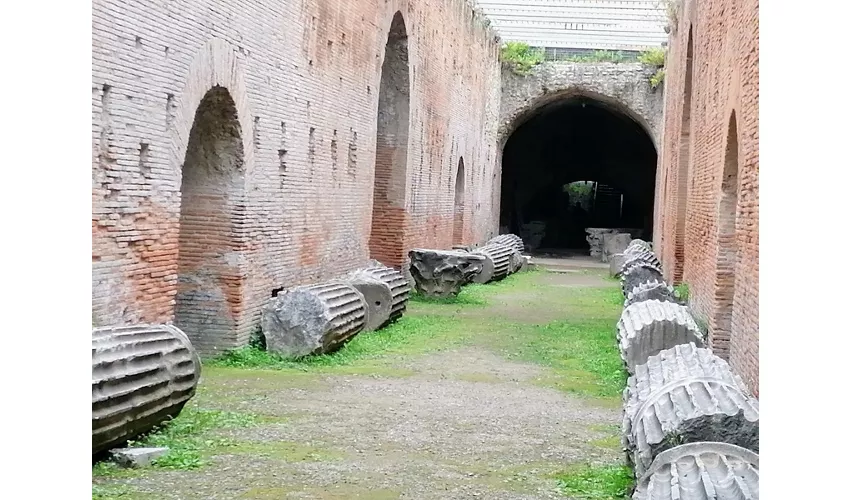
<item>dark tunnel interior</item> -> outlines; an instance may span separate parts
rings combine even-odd
[[[503,150],[500,225],[512,233],[519,234],[533,250],[543,251],[569,250],[584,254],[588,249],[585,227],[641,229],[643,237],[651,238],[657,154],[651,138],[641,125],[625,114],[608,105],[588,97],[572,97],[542,107],[529,119],[520,125],[508,139]]]

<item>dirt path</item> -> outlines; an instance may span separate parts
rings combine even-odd
[[[569,359],[558,336],[548,340],[544,325],[554,321],[600,322],[610,326],[612,350],[617,307],[599,299],[616,287],[598,269],[568,269],[564,272],[519,274],[513,282],[475,290],[485,303],[466,305],[412,303],[408,317],[436,319],[433,327],[405,343],[388,343],[388,352],[326,367],[272,370],[205,367],[194,407],[260,416],[260,424],[209,430],[200,442],[208,465],[195,470],[146,469],[95,479],[100,498],[214,499],[396,499],[543,499],[566,498],[554,476],[573,463],[608,464],[620,462],[618,431],[621,417],[615,387],[592,372],[593,359]],[[584,342],[575,349],[591,349]]]

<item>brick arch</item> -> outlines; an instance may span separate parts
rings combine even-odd
[[[189,67],[183,88],[173,110],[169,109],[172,160],[180,201],[176,292],[173,321],[185,331],[202,356],[245,344],[250,334],[250,326],[244,304],[246,291],[250,289],[245,229],[243,224],[249,181],[254,162],[254,123],[247,95],[244,71],[233,47],[221,39],[211,39],[199,50]]]
[[[409,214],[408,200],[411,169],[411,99],[412,75],[408,42],[411,38],[402,11],[397,10],[392,12],[382,52],[376,114],[376,135],[373,182],[372,217],[369,239],[370,256],[388,266],[400,267],[404,264]]]
[[[504,114],[498,133],[499,141],[499,150],[502,150],[513,132],[536,115],[547,106],[560,102],[576,98],[588,98],[598,102],[609,108],[613,112],[618,113],[626,116],[638,124],[652,141],[654,147],[658,152],[657,126],[650,117],[634,110],[630,104],[616,97],[604,94],[587,86],[572,86],[553,92],[547,90],[539,95],[528,100],[525,105],[510,110]]]
[[[254,158],[252,139],[254,135],[253,116],[248,98],[243,67],[235,49],[230,43],[214,37],[202,46],[196,54],[187,71],[183,86],[173,110],[168,110],[169,116],[173,116],[171,133],[172,143],[171,148],[172,152],[171,161],[178,182],[177,189],[180,189],[181,170],[186,154],[190,134],[198,107],[209,90],[217,86],[227,89],[235,105],[243,146],[245,179],[249,179],[253,170]]]

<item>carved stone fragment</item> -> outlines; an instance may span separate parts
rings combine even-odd
[[[414,279],[416,290],[425,296],[438,298],[443,297],[455,296],[460,292],[461,287],[471,282],[476,275],[484,268],[485,256],[469,252],[452,250],[412,249],[409,253],[411,263],[410,271]]]
[[[173,325],[136,325],[98,328],[92,330],[92,454],[112,448],[152,429],[166,420],[177,416],[187,401],[193,397],[200,376],[201,364],[197,352],[183,332]]]

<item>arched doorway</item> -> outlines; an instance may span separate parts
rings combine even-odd
[[[585,228],[594,227],[633,229],[645,238],[651,238],[657,154],[651,137],[642,126],[621,110],[605,102],[586,96],[569,96],[541,107],[509,136],[504,146],[502,161],[501,226],[521,236],[535,251],[547,253],[588,253]],[[582,181],[591,189],[591,203],[585,208],[576,207],[575,181]]]
[[[406,221],[405,207],[410,85],[406,28],[401,12],[396,12],[391,23],[382,66],[378,103],[377,129],[372,218],[369,246],[371,257],[389,266],[400,267],[404,260],[404,232]]]
[[[453,231],[452,243],[456,245],[463,244],[464,219],[465,178],[464,163],[463,158],[461,157],[458,164],[455,183],[454,202]]]
[[[177,291],[175,306],[175,324],[185,332],[196,347],[203,353],[236,345],[236,326],[242,303],[242,276],[239,268],[238,219],[235,215],[243,204],[244,188],[244,155],[241,129],[234,101],[226,88],[216,85],[206,93],[198,106],[190,133],[182,172]]]
[[[738,142],[736,117],[733,111],[729,121],[724,159],[724,166],[718,211],[716,286],[715,299],[715,322],[711,337],[711,346],[720,356],[727,357],[729,352],[729,344],[733,335],[733,316],[735,292],[735,275],[738,258],[738,247],[736,233],[738,202]]]

